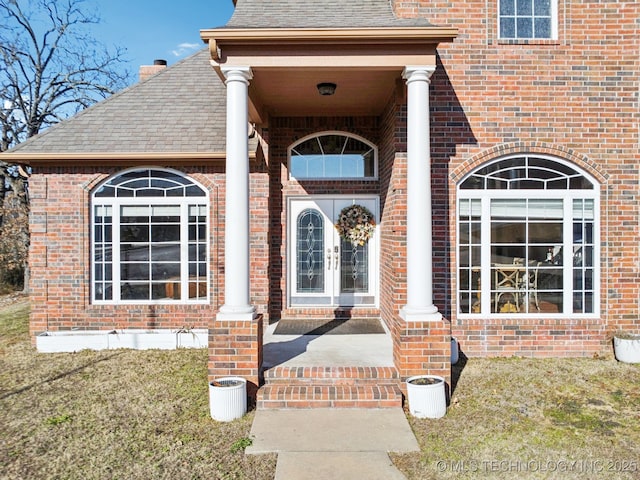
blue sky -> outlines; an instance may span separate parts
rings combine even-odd
[[[201,29],[223,26],[233,14],[233,0],[95,0],[102,22],[93,28],[95,38],[107,45],[118,45],[127,49],[127,57],[130,61],[128,66],[136,81],[139,65],[151,65],[155,59],[165,59],[170,65],[204,47],[199,34]]]

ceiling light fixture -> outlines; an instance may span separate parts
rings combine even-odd
[[[320,95],[325,96],[333,95],[335,92],[337,85],[334,83],[325,82],[317,84],[317,88]]]

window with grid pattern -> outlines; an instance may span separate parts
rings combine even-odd
[[[499,39],[553,39],[557,38],[557,27],[556,0],[499,0]]]
[[[155,169],[138,169],[124,172],[106,181],[95,190],[92,196],[92,298],[95,303],[153,303],[204,302],[208,300],[209,268],[208,216],[209,202],[207,192],[193,181],[177,172]]]
[[[375,146],[366,140],[351,134],[340,132],[324,132],[306,137],[292,145],[289,150],[289,173],[292,178],[303,179],[368,179],[377,177],[377,150]]]
[[[458,186],[458,313],[471,315],[536,314],[580,315],[596,314],[598,310],[598,209],[599,195],[594,180],[571,165],[558,159],[534,155],[516,155],[490,162],[468,175]]]

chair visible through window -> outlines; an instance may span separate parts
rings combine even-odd
[[[520,294],[521,282],[520,276],[523,266],[518,264],[494,264],[494,281],[495,279],[494,307],[496,312],[508,312],[514,310],[519,313]],[[514,304],[509,305],[509,300],[507,298],[504,306],[500,307],[501,301],[505,295],[508,295]]]

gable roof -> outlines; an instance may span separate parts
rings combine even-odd
[[[18,155],[48,153],[70,154],[123,153],[219,153],[225,151],[226,139],[226,88],[211,66],[208,49],[204,49],[145,80],[126,89],[29,139],[6,153]]]
[[[31,138],[1,155],[11,160],[27,161],[32,160],[48,161],[63,158],[76,159],[86,155],[108,159],[112,156],[165,156],[210,158],[214,155],[222,159],[226,149],[226,86],[210,66],[211,51],[204,49],[192,56],[124,90]],[[218,31],[234,32],[242,29],[280,31],[288,29],[331,30],[363,29],[372,32],[370,36],[377,37],[376,29],[393,29],[397,27],[434,27],[424,18],[399,19],[395,16],[390,0],[237,0],[236,8],[230,21]],[[254,139],[249,150],[255,152],[257,143]]]
[[[286,28],[367,28],[421,26],[434,26],[423,18],[397,18],[393,12],[390,0],[238,0],[233,15],[224,28],[236,29],[257,28],[273,29]]]

